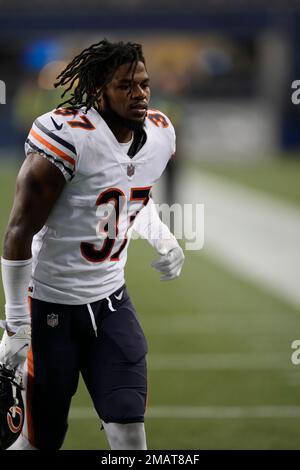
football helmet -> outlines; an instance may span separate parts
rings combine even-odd
[[[0,450],[4,450],[11,446],[18,438],[22,430],[24,419],[24,404],[22,396],[22,374],[16,369],[10,369],[1,364],[0,365]]]

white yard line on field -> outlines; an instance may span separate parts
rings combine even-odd
[[[152,406],[154,407],[149,407],[146,413],[146,419],[153,418],[160,419],[165,418],[188,419],[243,419],[248,418],[252,419],[263,418],[300,418],[300,406],[255,406],[251,407],[227,406],[169,406]],[[96,411],[89,407],[73,407],[70,412],[70,419],[97,419]]]
[[[300,309],[300,209],[268,195],[202,172],[186,170],[180,185],[181,203],[205,203],[205,237],[204,250],[211,256],[242,276],[252,281],[295,307]]]

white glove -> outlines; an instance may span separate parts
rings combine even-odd
[[[172,239],[167,240],[159,240],[156,245],[157,250],[161,256],[160,259],[152,262],[151,265],[155,269],[162,274],[160,281],[166,281],[174,279],[180,275],[181,271],[184,261],[185,257],[182,249],[179,245],[176,240]]]
[[[31,338],[31,326],[28,324],[24,324],[18,328],[16,332],[11,336],[9,336],[5,328],[0,345],[0,362],[9,368],[13,369],[19,366],[23,365],[27,357],[28,349],[30,344]],[[1,322],[3,326],[3,323],[5,326],[5,322]]]

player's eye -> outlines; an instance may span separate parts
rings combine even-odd
[[[131,87],[131,83],[125,83],[127,84],[123,84],[119,85],[119,89],[125,90],[129,90]]]

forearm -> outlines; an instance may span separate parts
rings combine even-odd
[[[141,212],[136,219],[133,229],[139,233],[143,237],[147,239],[150,244],[154,247],[161,256],[159,260],[151,263],[152,267],[153,267],[162,274],[161,279],[163,281],[174,279],[180,275],[184,259],[184,254],[175,237],[170,231],[169,229],[160,219],[154,203],[152,199],[150,199],[146,207]]]
[[[4,240],[3,252],[2,256],[6,259],[15,260],[22,260],[31,258],[31,248],[33,236],[41,230],[64,187],[66,182],[60,171],[51,163],[35,154],[30,154],[24,162],[20,170],[17,180],[15,197]]]
[[[62,191],[65,185],[65,179],[60,171],[51,163],[35,154],[28,155],[21,168],[17,180],[15,198],[4,240],[1,268],[5,299],[6,329],[15,332],[20,326],[30,322],[28,310],[28,287],[30,282],[32,269],[31,248],[33,237],[45,225],[50,213]]]
[[[27,230],[20,227],[10,226],[7,230],[4,238],[3,251],[3,258],[9,260],[25,260],[31,258],[32,254],[31,249],[33,234]]]
[[[147,239],[150,244],[158,251],[160,251],[160,247],[162,242],[167,241],[173,245],[177,245],[176,239],[167,226],[161,220],[158,213],[152,198],[150,198],[148,204],[145,206],[137,217],[133,226],[133,228],[138,234]]]

